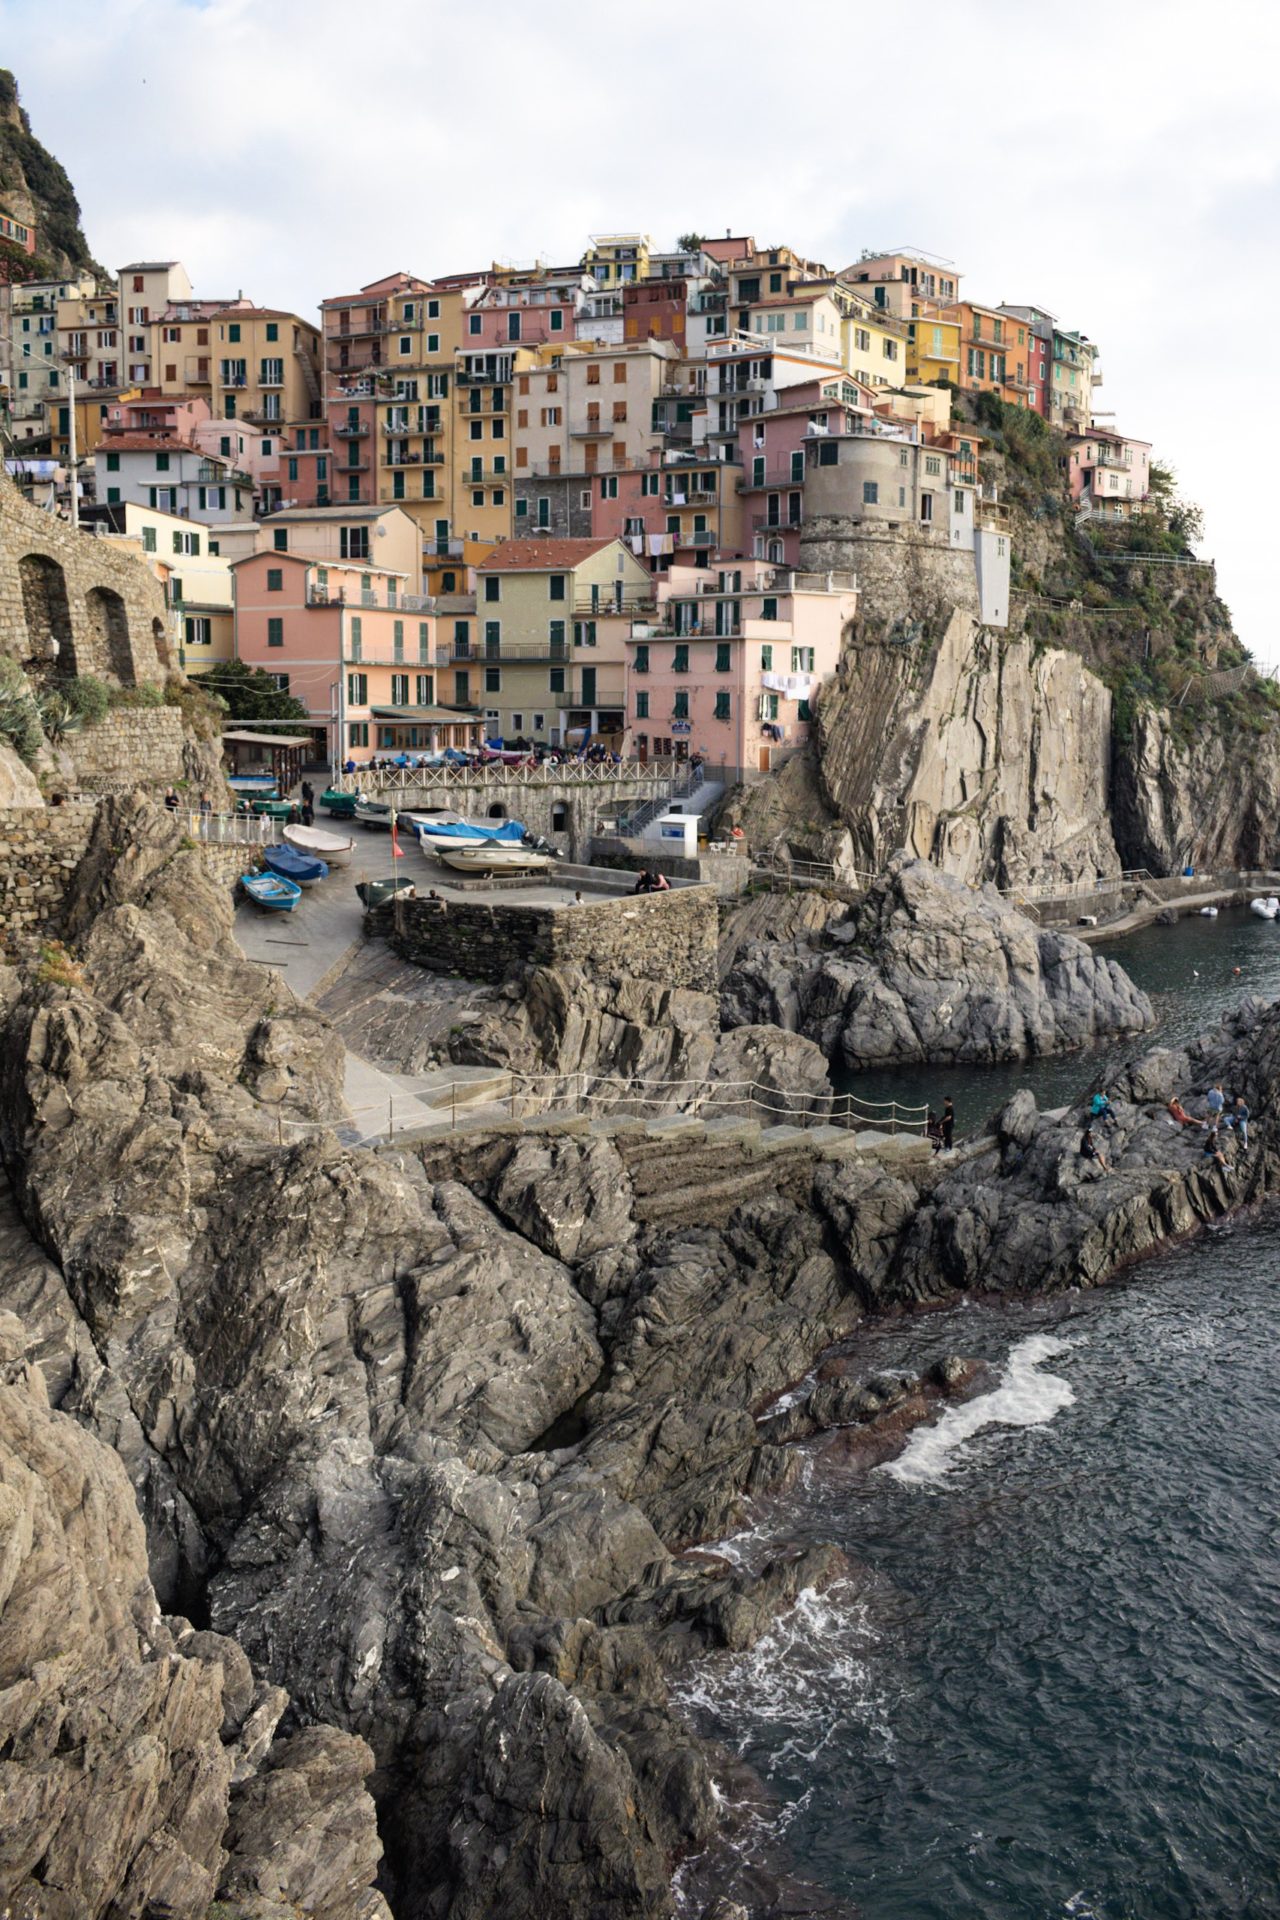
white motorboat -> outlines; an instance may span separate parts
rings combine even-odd
[[[440,861],[458,872],[486,873],[523,871],[542,871],[554,865],[554,856],[517,843],[490,840],[480,844],[471,845],[454,843],[436,845],[435,852]]]
[[[1250,902],[1250,910],[1260,917],[1268,919],[1275,919],[1280,913],[1280,898],[1274,896],[1256,898]]]
[[[367,827],[389,830],[391,825],[391,809],[388,804],[368,799],[361,795],[357,797],[354,815],[357,822]]]
[[[528,836],[523,823],[516,821],[468,821],[457,815],[440,814],[432,815],[418,813],[404,818],[411,818],[418,834],[423,853],[430,854],[445,847],[476,846],[500,843],[519,847],[526,843]]]
[[[332,868],[348,865],[356,844],[351,837],[313,827],[289,825],[283,829],[283,839],[301,852],[322,861]]]

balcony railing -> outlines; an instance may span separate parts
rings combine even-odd
[[[802,524],[801,518],[774,519],[766,515],[752,516],[752,531],[776,532],[799,531]]]
[[[765,469],[761,477],[755,477],[752,469],[745,469],[738,483],[738,491],[769,490],[803,486],[806,477],[804,472],[794,476],[789,467]]]
[[[349,439],[368,437],[370,430],[369,423],[364,421],[335,423],[331,430],[338,438]]]
[[[457,403],[458,410],[462,415],[482,418],[496,414],[504,414],[510,411],[510,399],[509,392],[497,386],[494,395],[477,406],[469,399],[465,401],[459,396]],[[479,395],[481,390],[479,386],[471,385],[472,394]]]
[[[568,430],[570,438],[611,438],[615,426],[621,427],[625,430],[626,422],[608,422],[594,419],[577,426],[570,426]]]
[[[651,589],[637,589],[623,592],[620,596],[611,590],[602,589],[598,596],[593,596],[589,591],[576,593],[573,602],[574,616],[601,617],[638,612],[654,607],[655,597]]]
[[[461,484],[470,485],[506,484],[517,478],[515,474],[503,469],[499,470],[490,464],[478,466],[472,463],[460,477]]]
[[[426,448],[419,451],[396,450],[389,447],[384,458],[384,463],[387,467],[396,468],[421,465],[430,467],[443,466],[445,462],[444,452]]]
[[[376,348],[345,356],[331,353],[327,357],[326,364],[329,372],[337,374],[380,368],[384,365],[380,350]]]
[[[464,552],[464,542],[460,539],[441,537],[426,537],[423,542],[423,557],[446,559],[461,558]]]

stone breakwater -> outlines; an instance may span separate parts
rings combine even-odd
[[[1105,1033],[1139,1032],[1154,1023],[1150,1002],[1116,963],[1099,957],[1073,935],[1039,928],[991,888],[975,889],[921,861],[898,860],[852,910],[834,909],[826,924],[780,940],[757,939],[736,954],[721,984],[721,1014],[726,1027],[770,1021],[815,1040],[825,1055],[857,1068],[916,1061],[1010,1061],[1075,1048]]]
[[[180,1920],[205,1920],[209,1891],[348,1920],[442,1920],[543,1912],[580,1920],[666,1920],[672,1860],[716,1830],[715,1754],[669,1711],[667,1674],[691,1652],[750,1645],[776,1609],[842,1570],[835,1550],[781,1551],[754,1572],[685,1549],[737,1526],[750,1500],[785,1493],[800,1469],[791,1433],[904,1418],[972,1380],[963,1365],[927,1383],[838,1382],[809,1396],[796,1426],[757,1418],[870,1310],[971,1289],[1093,1284],[1155,1242],[1274,1188],[1280,1161],[1261,1138],[1227,1181],[1163,1114],[1164,1099],[1223,1076],[1265,1114],[1280,1095],[1280,1009],[1246,1005],[1231,1025],[1186,1055],[1150,1054],[1112,1083],[1119,1121],[1108,1180],[1077,1158],[1077,1117],[1053,1121],[1020,1096],[972,1156],[897,1171],[819,1152],[793,1155],[784,1182],[762,1183],[746,1155],[737,1195],[732,1145],[701,1177],[719,1190],[699,1217],[696,1169],[678,1209],[662,1210],[665,1163],[592,1131],[373,1153],[345,1149],[323,1123],[340,1118],[341,1051],[326,1024],[237,951],[227,901],[155,807],[107,801],[67,914],[79,972],[55,983],[7,974],[0,1051],[0,1146],[16,1198],[0,1265],[6,1382],[24,1396],[10,1414],[1,1493],[22,1482],[18,1585],[0,1586],[0,1646],[23,1701],[23,1736],[6,1759],[6,1809],[40,1807],[39,1854],[21,1817],[0,1822],[0,1900],[51,1911],[137,1910],[136,1887]],[[103,1642],[77,1631],[77,1580],[120,1622]],[[301,1144],[277,1145],[279,1110],[318,1123]],[[83,1488],[107,1487],[98,1504],[63,1485],[73,1451]],[[369,1792],[384,1853],[375,1894]],[[43,1659],[51,1624],[65,1628],[61,1661]],[[89,1692],[104,1710],[96,1719],[62,1704]],[[121,1792],[122,1770],[146,1761],[138,1792]],[[288,1695],[290,1736],[271,1718]]]

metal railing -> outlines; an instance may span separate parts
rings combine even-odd
[[[558,759],[558,765],[545,761],[535,766],[515,766],[502,762],[479,766],[452,764],[412,768],[360,768],[353,774],[342,773],[333,784],[346,793],[450,789],[468,786],[489,790],[544,788],[568,785],[606,786],[624,782],[669,786],[678,763],[665,757],[644,763],[632,760],[614,764]]]
[[[799,1128],[832,1126],[846,1130],[871,1129],[896,1135],[900,1131],[924,1135],[928,1106],[896,1101],[871,1102],[846,1090],[775,1087],[763,1082],[716,1080],[638,1081],[615,1076],[580,1073],[563,1076],[514,1074],[506,1103],[513,1118],[559,1112],[618,1118],[671,1115],[693,1118],[734,1118]]]
[[[177,817],[186,835],[201,844],[222,846],[235,845],[258,847],[278,844],[281,839],[283,822],[267,814],[239,813],[203,813],[196,809],[177,809]]]

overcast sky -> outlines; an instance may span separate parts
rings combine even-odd
[[[843,267],[867,247],[916,246],[954,260],[974,298],[1039,303],[1101,343],[1099,404],[1120,428],[1151,440],[1207,514],[1205,543],[1241,636],[1261,659],[1280,660],[1269,554],[1276,369],[1253,344],[1280,294],[1280,10],[1271,1],[1081,0],[1067,9],[1034,8],[1021,0],[916,0],[914,7],[651,0],[643,6],[424,0],[0,0],[0,63],[13,67],[35,131],[72,173],[93,252],[111,269],[138,257],[183,259],[198,293],[236,293],[314,316],[317,302],[402,267],[425,276],[506,261],[577,259],[590,231],[643,229],[667,246],[684,230],[749,232]]]

